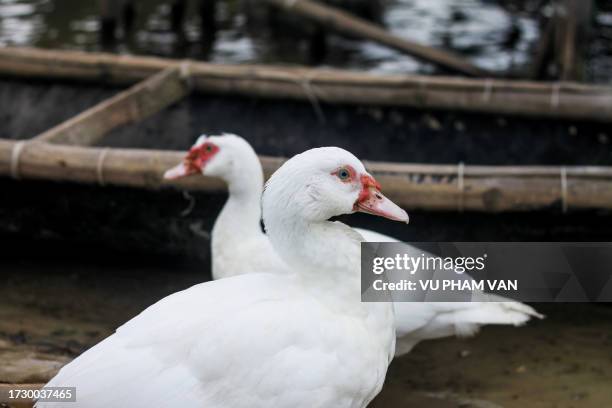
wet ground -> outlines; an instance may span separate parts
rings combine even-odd
[[[181,31],[172,30],[172,12],[169,0],[136,1],[136,12],[132,30],[118,28],[118,42],[104,46],[100,40],[99,8],[95,0],[5,0],[0,3],[0,45],[32,46],[95,51],[105,50],[123,53],[164,55],[179,58],[188,57],[216,62],[233,63],[255,62],[311,64],[383,72],[432,72],[433,67],[397,52],[372,43],[331,36],[322,41],[308,29],[300,30],[309,24],[299,20],[280,18],[256,0],[226,0],[217,2],[215,35],[211,38],[204,38],[207,31],[199,16],[197,1],[189,1],[185,23]],[[552,12],[546,1],[532,0],[384,0],[380,1],[352,1],[363,4],[380,3],[370,14],[394,34],[429,45],[450,49],[480,66],[502,73],[520,74],[528,69],[540,31],[540,21]],[[588,67],[589,81],[609,82],[612,63],[612,15],[610,1],[597,1],[601,9],[593,24],[594,32],[592,41],[587,44],[590,63]],[[291,29],[283,31],[283,23]]]
[[[538,408],[609,407],[612,394],[612,308],[601,305],[539,305],[535,306],[548,318],[522,328],[486,327],[476,338],[437,340],[421,344],[410,354],[394,361],[390,368],[384,389],[372,407],[421,407],[452,408],[533,407]],[[29,383],[44,383],[62,365],[109,334],[119,325],[159,298],[206,279],[207,266],[199,262],[186,263],[170,259],[148,259],[92,261],[81,260],[70,262],[49,256],[27,261],[14,257],[0,264],[0,368],[0,382]]]

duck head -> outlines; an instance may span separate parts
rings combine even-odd
[[[263,176],[258,157],[248,142],[239,136],[232,134],[225,134],[221,135],[209,136],[201,135],[185,156],[183,162],[165,172],[164,179],[173,180],[196,174],[221,178],[229,184],[231,188],[248,182],[258,184],[260,190],[263,183]]]
[[[362,212],[402,222],[408,222],[409,218],[406,212],[382,194],[380,185],[357,158],[347,151],[336,147],[323,147],[309,150],[295,156],[286,162],[275,172],[266,185],[262,203],[265,223],[271,214],[281,212],[292,217],[299,217],[309,221],[324,221],[335,216],[357,212]]]

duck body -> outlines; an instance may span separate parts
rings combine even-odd
[[[304,290],[303,282],[292,275],[265,274],[254,273],[198,285],[164,298],[121,327],[112,335],[63,368],[47,387],[71,386],[77,389],[77,402],[65,403],[70,407],[107,407],[112,406],[149,407],[153,406],[174,407],[248,408],[259,407],[365,407],[382,387],[389,359],[391,333],[381,334],[380,327],[371,327],[372,316],[365,307],[349,312],[343,310],[335,299],[327,299],[314,289]],[[57,403],[39,403],[36,407],[58,407]]]

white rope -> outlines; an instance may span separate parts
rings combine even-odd
[[[552,85],[551,98],[551,107],[556,108],[559,106],[560,100],[561,83],[559,82],[556,83]]]
[[[179,78],[183,81],[189,91],[193,88],[192,66],[192,62],[187,59],[182,61],[179,65]]]
[[[319,121],[324,124],[327,122],[323,111],[321,107],[317,97],[312,88],[311,81],[313,76],[302,76],[298,81],[312,106]]]
[[[491,98],[494,82],[493,84],[493,79],[489,78],[488,77],[485,81],[484,89],[483,93],[483,97],[482,97],[484,102],[489,102]]]
[[[23,149],[26,145],[26,141],[18,141],[13,147],[11,153],[10,170],[10,174],[12,178],[16,179],[20,179],[19,168],[19,162]]]
[[[561,181],[561,189],[562,209],[563,213],[566,213],[568,209],[568,189],[567,174],[567,170],[566,166],[562,166],[560,171]]]
[[[459,212],[463,212],[464,210],[464,192],[465,188],[464,181],[464,177],[465,167],[464,162],[459,162],[457,168],[457,173],[458,187],[460,194],[458,203],[458,208]]]
[[[99,184],[99,185],[104,186],[105,182],[103,172],[104,161],[109,151],[109,148],[104,148],[101,152],[98,157],[96,169],[97,180]]]
[[[180,63],[179,68],[180,75],[182,79],[186,79],[188,80],[191,76],[191,63],[189,60],[185,60]]]
[[[183,217],[185,217],[189,215],[193,210],[195,208],[196,202],[195,198],[187,191],[185,189],[182,193],[184,198],[188,201],[187,207],[179,214]]]

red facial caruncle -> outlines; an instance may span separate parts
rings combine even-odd
[[[380,192],[381,188],[379,183],[370,175],[363,175],[359,178],[361,179],[362,188],[359,195],[358,202],[361,202],[366,200],[370,197],[371,193],[370,189],[374,189]]]
[[[182,163],[166,171],[163,179],[172,180],[188,176],[194,174],[200,174],[208,161],[219,151],[219,147],[211,142],[206,142],[192,147],[184,159]]]
[[[208,161],[219,151],[219,147],[214,144],[209,142],[206,142],[200,145],[192,147],[188,153],[184,160],[184,166],[187,167],[189,174],[201,172],[207,161]]]

